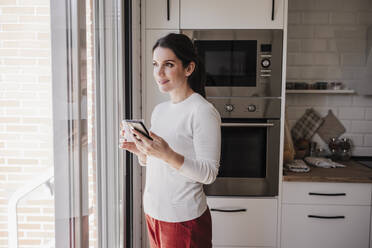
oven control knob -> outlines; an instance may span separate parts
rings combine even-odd
[[[229,112],[232,112],[234,110],[234,106],[231,104],[226,104],[225,106],[225,110]]]
[[[263,59],[261,62],[262,67],[264,68],[268,68],[271,64],[270,60],[268,59]]]
[[[247,108],[249,112],[255,112],[256,110],[256,106],[252,104],[247,106],[249,107]]]

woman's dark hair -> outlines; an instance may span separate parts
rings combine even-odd
[[[167,48],[173,51],[177,58],[181,60],[184,68],[185,68],[193,61],[195,64],[195,68],[192,74],[188,78],[188,83],[190,87],[194,92],[198,93],[204,97],[205,97],[205,83],[206,77],[205,68],[203,64],[197,54],[194,47],[192,42],[186,35],[182,34],[171,33],[167,35],[157,40],[157,41],[153,47],[152,52],[158,47]]]

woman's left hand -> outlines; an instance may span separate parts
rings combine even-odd
[[[159,136],[158,136],[154,133],[150,131],[150,136],[153,140],[148,139],[148,138],[136,130],[134,128],[132,131],[135,137],[134,136],[134,141],[138,149],[143,153],[149,156],[153,156],[157,158],[161,159],[165,161],[167,157],[171,156],[171,155],[173,151],[169,146],[167,142]]]

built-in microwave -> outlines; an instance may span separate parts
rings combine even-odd
[[[227,97],[232,96],[281,97],[282,71],[283,30],[182,30],[182,32],[190,37],[193,41],[197,52],[205,66],[207,75],[206,86],[206,93],[208,97],[219,96]]]

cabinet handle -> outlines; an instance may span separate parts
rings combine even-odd
[[[309,192],[309,195],[324,196],[346,196],[346,193],[319,193]]]
[[[273,22],[274,20],[274,14],[275,4],[275,0],[272,0],[272,13],[271,18]]]
[[[326,216],[312,215],[308,215],[308,218],[312,218],[325,219],[345,219],[345,216]]]
[[[167,0],[167,19],[169,22],[170,18],[170,0]]]
[[[212,208],[209,210],[217,212],[245,212],[248,210],[246,209],[229,209],[231,210],[221,209]]]

